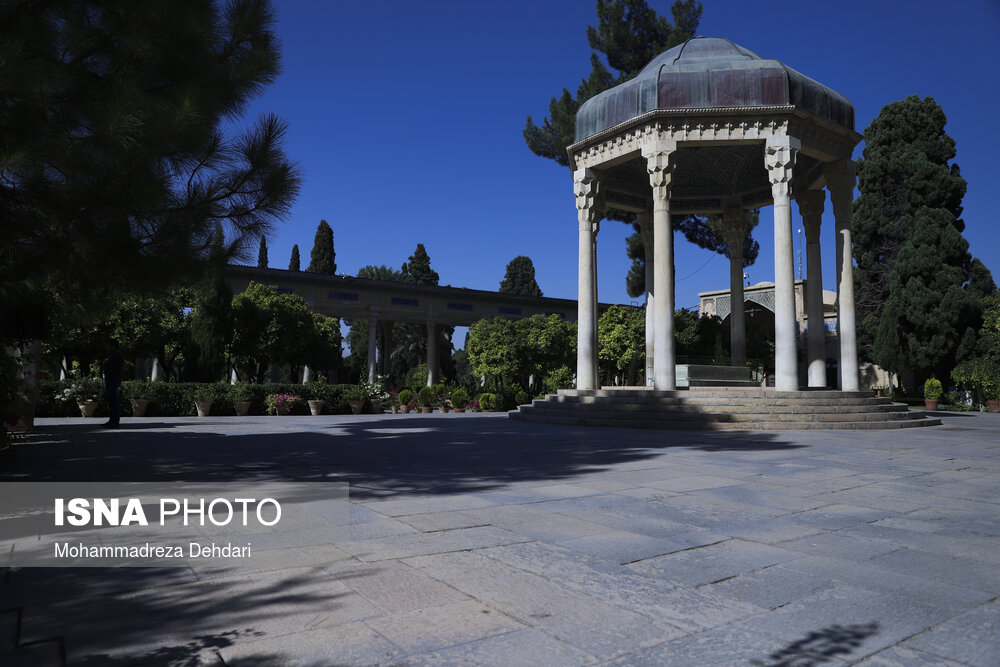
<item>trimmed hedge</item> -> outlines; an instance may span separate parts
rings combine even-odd
[[[235,416],[235,409],[226,384],[220,383],[186,383],[139,381],[124,381],[120,390],[121,402],[121,413],[123,417],[133,416],[129,398],[139,396],[150,400],[145,416],[193,416],[197,415],[194,396],[201,391],[209,391],[214,396],[210,414],[214,416]],[[59,397],[69,384],[68,380],[41,381],[39,399],[34,415],[38,417],[80,417],[80,412],[76,402],[63,400]],[[299,395],[303,400],[291,411],[293,415],[308,415],[307,388],[301,384],[275,383],[250,384],[253,393],[249,415],[265,415],[264,401],[267,394],[280,393]],[[347,389],[356,385],[326,385],[323,389],[323,414],[351,414],[350,406],[345,396]],[[108,417],[108,407],[102,392],[95,417]]]

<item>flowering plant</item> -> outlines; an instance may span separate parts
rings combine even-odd
[[[268,412],[278,413],[279,409],[286,412],[291,410],[295,405],[301,401],[301,397],[289,394],[268,394],[265,399],[265,406]]]
[[[63,400],[81,403],[88,401],[97,401],[103,392],[103,383],[98,378],[80,377],[77,371],[71,372],[71,381],[68,387],[63,390],[61,397]]]

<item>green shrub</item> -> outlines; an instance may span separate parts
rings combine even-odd
[[[421,407],[429,407],[432,405],[434,392],[431,387],[423,386],[418,393],[418,402]]]
[[[941,382],[935,378],[932,377],[927,379],[924,386],[924,395],[925,399],[934,401],[935,400],[939,400],[943,394],[943,388]]]
[[[399,392],[399,399],[400,405],[408,405],[413,397],[413,392],[409,389],[404,389]]]
[[[560,389],[569,389],[574,388],[575,384],[573,380],[573,372],[569,367],[564,365],[550,372],[543,378],[542,387],[545,394],[555,394]]]
[[[531,399],[528,393],[523,390],[521,390],[516,393],[515,397],[515,401],[517,405],[522,405],[530,403]]]
[[[469,401],[469,395],[463,388],[456,388],[451,395],[451,401],[454,408],[461,409],[465,409]]]
[[[480,408],[484,411],[495,411],[498,407],[498,400],[496,395],[492,393],[482,393],[479,398],[479,402]]]
[[[406,375],[405,385],[410,388],[416,393],[418,393],[421,387],[426,386],[427,380],[427,368],[426,364],[419,364],[409,370]]]
[[[228,394],[229,399],[233,402],[252,402],[254,397],[253,385],[249,382],[241,381],[233,384],[229,387]]]

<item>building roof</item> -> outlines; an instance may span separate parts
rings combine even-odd
[[[776,60],[764,58],[722,37],[695,37],[657,56],[637,76],[586,101],[579,109],[576,120],[576,138],[577,142],[655,110],[675,110],[778,109],[796,107],[853,131],[854,127],[854,108],[847,98]]]

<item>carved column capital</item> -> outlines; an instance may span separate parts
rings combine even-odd
[[[854,189],[856,182],[856,166],[853,160],[845,159],[823,165],[827,183],[827,187],[830,191],[831,201],[837,225],[849,224],[854,196]]]
[[[793,168],[795,164],[798,152],[801,147],[801,142],[795,138],[785,136],[769,138],[765,146],[765,165],[772,188],[773,195],[776,199],[780,197],[786,198],[791,196],[791,183]]]
[[[590,169],[579,169],[574,172],[574,192],[579,223],[581,231],[589,230],[595,234],[599,229],[599,222],[602,216],[600,209],[600,181]]]
[[[676,165],[676,152],[672,147],[658,146],[643,154],[647,161],[647,169],[653,191],[654,202],[660,202],[668,199],[670,195],[670,188],[673,172]]]
[[[742,259],[743,244],[746,233],[746,213],[739,206],[730,206],[725,209],[723,215],[723,224],[724,238],[729,249],[729,257],[735,259]]]
[[[808,244],[819,243],[820,228],[825,201],[825,192],[821,190],[806,190],[796,195],[796,201],[802,218]]]

